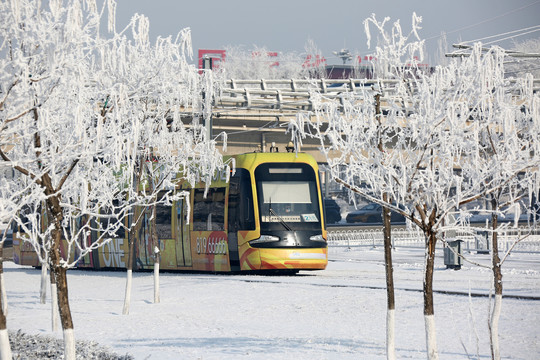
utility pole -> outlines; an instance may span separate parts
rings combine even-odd
[[[210,109],[206,109],[206,97],[207,95],[205,90],[203,88],[202,95],[202,110],[204,125],[207,131],[207,139],[209,140],[213,137],[212,120],[212,109],[211,98],[209,104]],[[208,76],[208,74],[211,74],[212,68],[213,59],[209,56],[205,55],[202,62],[203,74],[204,77]]]

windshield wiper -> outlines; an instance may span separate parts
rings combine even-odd
[[[288,231],[292,231],[291,227],[283,220],[281,216],[276,213],[272,208],[272,204],[270,199],[269,208],[269,212],[272,216],[272,214],[277,217],[279,221]],[[271,220],[271,216],[270,215],[269,220]]]

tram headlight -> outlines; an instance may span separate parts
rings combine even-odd
[[[250,241],[250,244],[258,244],[265,243],[276,242],[280,241],[280,238],[276,236],[268,235],[261,235],[258,239]]]
[[[312,241],[325,242],[325,240],[322,235],[323,234],[318,234],[320,235],[315,235],[310,237],[311,242]]]

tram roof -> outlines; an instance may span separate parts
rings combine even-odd
[[[284,152],[270,152],[272,153],[264,152],[254,152],[250,153],[247,153],[229,156],[225,157],[225,161],[228,158],[234,158],[236,162],[236,167],[239,167],[249,169],[254,169],[259,165],[263,163],[284,163],[288,162],[297,163],[305,163],[317,169],[318,165],[314,157],[308,153]]]

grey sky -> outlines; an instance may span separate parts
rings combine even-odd
[[[194,55],[200,49],[222,49],[226,46],[243,46],[247,49],[263,47],[270,51],[302,53],[308,39],[312,39],[330,63],[341,63],[331,52],[346,47],[356,53],[365,54],[369,52],[362,22],[374,12],[380,21],[386,16],[390,16],[392,24],[398,18],[404,31],[410,31],[412,13],[415,12],[423,18],[420,36],[425,39],[430,63],[434,63],[441,33],[446,32],[449,45],[460,40],[473,40],[540,24],[540,0],[406,0],[380,0],[376,1],[346,0],[323,1],[317,0],[201,0],[197,1],[161,0],[118,0],[117,15],[117,28],[123,27],[134,13],[142,13],[150,18],[150,37],[176,35],[182,28],[191,27]],[[515,39],[540,38],[539,31]],[[513,43],[509,40],[499,44],[507,49]]]

